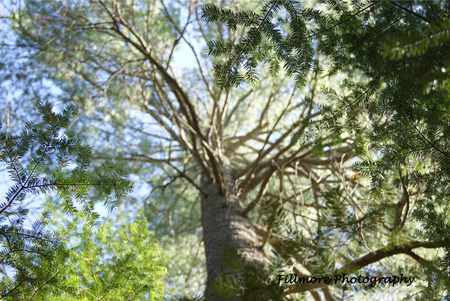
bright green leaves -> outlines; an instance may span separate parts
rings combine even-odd
[[[154,241],[153,234],[147,229],[147,222],[141,211],[139,216],[133,223],[129,223],[125,220],[107,221],[96,230],[86,225],[79,228],[80,219],[78,216],[71,222],[59,227],[59,232],[62,237],[67,237],[73,244],[70,248],[69,258],[66,263],[67,268],[60,285],[66,289],[53,288],[54,300],[60,300],[64,298],[71,300],[161,300],[165,292],[163,278],[166,271],[164,267],[166,262],[161,250]]]

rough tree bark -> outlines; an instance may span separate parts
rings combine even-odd
[[[262,249],[250,220],[242,215],[243,205],[236,194],[232,184],[228,182],[228,188],[224,193],[219,185],[208,180],[207,177],[203,177],[202,186],[204,193],[201,206],[203,235],[206,257],[207,275],[207,282],[205,294],[206,300],[224,300],[229,293],[234,294],[234,299],[240,299],[245,292],[241,291],[244,289],[241,285],[245,277],[250,277],[253,275],[244,275],[244,268],[247,264],[257,268],[262,273],[268,270],[270,262]],[[233,291],[227,290],[225,279],[236,281],[239,287],[230,289]]]

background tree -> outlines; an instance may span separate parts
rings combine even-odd
[[[346,118],[336,97],[348,99],[351,89],[365,87],[363,73],[353,73],[361,78],[361,83],[345,82],[345,74],[332,73],[324,79],[331,69],[325,67],[336,58],[322,56],[334,44],[311,39],[316,33],[311,20],[317,20],[328,29],[338,28],[348,13],[336,23],[338,3],[322,15],[319,6],[298,13],[298,6],[292,2],[268,2],[259,14],[253,12],[235,13],[234,7],[253,9],[252,5],[241,1],[221,3],[224,8],[206,23],[201,20],[199,2],[100,1],[46,2],[26,1],[10,14],[13,27],[19,37],[13,47],[23,46],[28,59],[48,74],[47,79],[60,89],[63,99],[76,102],[85,109],[78,124],[85,134],[91,134],[96,159],[114,158],[123,162],[145,181],[137,189],[148,196],[147,209],[158,235],[166,235],[166,243],[187,243],[190,247],[201,234],[205,252],[207,276],[205,296],[207,300],[240,299],[275,299],[305,291],[316,299],[332,299],[334,294],[341,294],[345,287],[308,284],[282,288],[271,282],[270,274],[280,269],[289,270],[301,275],[331,275],[358,272],[370,275],[397,271],[400,265],[411,275],[421,275],[416,265],[404,256],[389,261],[383,259],[421,247],[434,248],[439,245],[408,235],[418,226],[405,213],[398,222],[397,202],[410,192],[389,184],[374,198],[366,179],[350,171],[351,158],[364,155],[367,135],[384,120],[376,121],[362,103],[356,103],[351,109],[360,112],[359,118]],[[220,59],[205,56],[206,42],[214,39],[218,42],[209,45],[212,54],[226,54],[230,46],[238,57],[216,68],[216,75],[226,74],[218,83],[208,71]],[[194,64],[182,70],[177,69],[177,47],[189,48]],[[329,112],[339,113],[343,122],[330,127],[321,127]],[[233,88],[241,79],[254,80],[257,72],[264,84]],[[358,294],[377,294],[381,288],[353,287]],[[390,172],[383,175],[400,179],[412,169],[406,166],[401,173]],[[269,56],[272,68],[259,68],[258,63]],[[190,279],[198,270],[192,270],[177,282]],[[239,63],[243,60],[246,73],[239,76]],[[419,195],[412,193],[409,204],[411,209]],[[192,248],[191,258],[199,258],[197,248]],[[293,132],[302,142],[301,146],[290,137]],[[297,77],[294,84],[288,79],[293,73]],[[285,71],[277,66],[286,60]],[[289,24],[288,16],[296,16]],[[242,25],[251,27],[248,33]],[[288,25],[295,30],[285,31]],[[226,87],[229,78],[235,79]]]

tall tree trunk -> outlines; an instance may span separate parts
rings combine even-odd
[[[250,294],[254,297],[267,295],[267,287],[264,288],[264,281],[268,281],[267,274],[270,262],[261,248],[256,234],[249,219],[241,215],[243,206],[230,184],[225,195],[220,192],[219,185],[203,179],[202,184],[203,191],[207,194],[202,196],[202,223],[207,269],[207,282],[205,294],[206,300],[248,300],[246,296]],[[251,271],[258,271],[256,274]]]

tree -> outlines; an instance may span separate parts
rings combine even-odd
[[[234,13],[212,5],[204,6],[204,17],[209,21],[219,20],[249,27],[246,39],[236,45],[226,44],[215,41],[209,42],[209,51],[212,55],[229,54],[226,62],[215,65],[215,73],[225,88],[255,79],[254,68],[259,61],[268,64],[272,70],[279,70],[278,64],[282,62],[286,70],[297,75],[296,84],[303,84],[304,67],[311,59],[304,55],[313,43],[318,43],[325,60],[329,62],[328,74],[362,72],[365,78],[347,79],[345,84],[353,93],[342,96],[336,91],[326,91],[339,110],[329,113],[321,124],[332,128],[350,125],[365,112],[359,109],[362,104],[367,108],[373,129],[367,134],[357,127],[356,138],[362,148],[369,141],[372,150],[383,150],[375,161],[370,155],[361,156],[365,160],[355,165],[354,170],[360,174],[371,176],[373,191],[378,192],[385,188],[389,178],[384,176],[391,171],[398,172],[400,176],[394,180],[395,184],[403,189],[403,195],[397,204],[393,230],[404,224],[410,210],[410,194],[418,194],[423,196],[413,214],[422,222],[430,240],[445,247],[446,254],[442,259],[434,261],[434,266],[413,252],[407,253],[429,270],[428,297],[434,296],[443,288],[436,284],[444,284],[444,290],[450,286],[448,270],[450,223],[447,212],[449,202],[448,187],[449,182],[448,171],[450,163],[448,109],[450,105],[447,74],[449,30],[448,2],[432,1],[411,1],[407,3],[373,1],[366,3],[339,4],[331,1],[322,1],[327,7],[326,14],[307,8],[300,9],[288,1],[267,1],[260,15],[253,15],[247,12]],[[284,8],[289,18],[273,23],[275,13]],[[288,25],[290,34],[283,38],[279,29],[282,23]],[[316,27],[307,35],[306,21],[314,21]],[[245,69],[244,77],[239,71],[242,65]],[[343,124],[338,121],[345,116]]]
[[[325,45],[308,41],[292,48],[289,44],[307,40],[314,31],[307,21],[318,20],[332,28],[338,28],[341,21],[334,23],[335,12],[323,16],[313,8],[296,15],[297,7],[288,1],[268,2],[259,14],[251,12],[235,13],[236,2],[226,2],[211,23],[204,23],[199,16],[200,7],[194,2],[136,2],[94,0],[73,2],[48,1],[44,4],[26,0],[19,10],[12,11],[11,18],[15,32],[19,35],[16,45],[25,48],[30,59],[46,72],[54,85],[59,87],[67,100],[76,101],[85,108],[85,133],[96,132],[96,158],[114,157],[138,172],[153,188],[147,211],[153,222],[161,224],[156,233],[181,236],[183,229],[191,236],[201,233],[205,252],[207,276],[205,295],[207,300],[241,299],[279,299],[291,294],[307,292],[316,299],[322,299],[319,288],[327,300],[346,290],[342,283],[334,286],[313,283],[283,287],[276,282],[280,269],[290,270],[301,276],[351,274],[366,268],[362,273],[387,273],[379,261],[420,248],[438,248],[439,244],[419,240],[408,234],[418,226],[408,218],[402,218],[398,228],[396,204],[406,191],[389,184],[375,198],[368,187],[361,187],[367,180],[350,171],[351,158],[364,155],[366,139],[364,129],[378,126],[382,120],[365,125],[366,120],[351,118],[330,128],[321,128],[325,113],[334,112],[344,116],[334,98],[348,94],[348,89],[364,87],[362,83],[349,83],[341,89],[339,82],[344,76],[328,77],[333,81],[325,82],[321,77],[328,72],[323,64],[333,59],[323,57]],[[208,58],[202,51],[207,41],[216,39],[216,44],[209,43],[211,54],[226,54],[230,47],[239,53],[237,61],[243,60],[247,72],[241,77],[234,61],[220,65],[215,74],[226,76],[217,82],[207,70],[221,58]],[[176,68],[176,49],[181,45],[191,51],[195,65],[180,73]],[[396,272],[399,261],[414,275],[420,274],[417,267],[408,258],[382,262]],[[257,72],[265,84],[232,88],[242,79],[254,80]],[[291,23],[294,30],[290,34],[284,31],[287,16],[298,15]],[[258,68],[258,61],[270,57],[271,68]],[[254,9],[250,3],[239,2],[239,9]],[[275,47],[260,34],[260,29],[274,41]],[[280,60],[287,61],[285,71],[277,67]],[[303,141],[300,147],[291,136],[292,132]],[[290,74],[296,74],[298,80],[292,85]],[[390,171],[388,175],[399,179],[403,177]],[[367,290],[373,294],[379,291],[378,286]],[[264,42],[261,47],[251,47],[260,41]],[[288,13],[274,9],[284,6]],[[247,33],[241,25],[252,26]],[[363,288],[354,288],[359,293],[364,294]],[[361,104],[353,110],[365,110]],[[227,76],[231,67],[233,77]],[[227,87],[228,79],[235,79]],[[279,69],[276,78],[271,76]]]
[[[60,114],[54,113],[49,102],[39,104],[38,108],[42,117],[42,122],[28,123],[20,136],[15,136],[11,133],[0,133],[2,144],[0,161],[6,166],[13,183],[0,207],[0,252],[3,276],[0,280],[0,297],[5,300],[61,300],[59,298],[79,300],[98,300],[110,294],[109,299],[125,297],[130,300],[141,297],[153,300],[161,299],[164,292],[164,284],[161,280],[165,271],[160,251],[152,240],[152,236],[146,227],[145,219],[128,226],[119,228],[119,223],[114,227],[121,229],[112,234],[112,226],[102,226],[95,235],[92,226],[97,217],[91,192],[94,187],[105,205],[112,209],[126,193],[132,189],[131,181],[123,179],[123,171],[109,164],[102,164],[103,172],[96,177],[89,175],[87,171],[90,161],[90,148],[75,140],[73,134],[66,130],[75,113],[75,107],[67,106]],[[29,194],[47,194],[51,191],[57,191],[57,196],[45,207],[52,208],[53,214],[46,210],[42,213],[42,217],[35,221],[29,217],[30,205],[26,200]],[[57,212],[63,212],[76,218],[70,223],[63,221],[58,232],[51,231]],[[72,242],[70,250],[63,240],[68,235],[78,239],[78,244]],[[82,231],[76,228],[80,225],[84,225]],[[75,199],[79,205],[77,209],[74,203]],[[121,239],[128,244],[120,243]],[[145,266],[144,272],[139,270]]]

